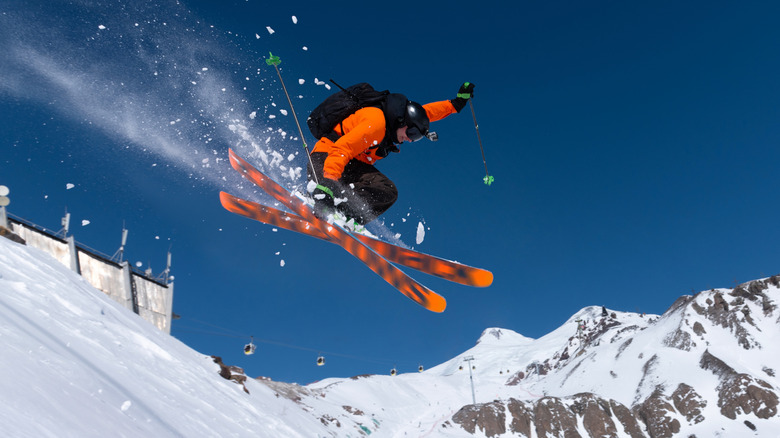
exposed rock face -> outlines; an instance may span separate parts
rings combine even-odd
[[[590,393],[582,393],[569,398],[546,397],[532,402],[522,401],[512,398],[505,402],[497,401],[490,403],[465,406],[452,417],[453,421],[470,433],[482,433],[489,437],[501,436],[509,432],[509,436],[582,438],[587,437],[614,437],[627,435],[633,438],[641,438],[645,437],[638,423],[627,407],[613,400],[604,400]],[[506,430],[507,415],[509,415],[509,431]],[[581,423],[584,430],[579,429]]]
[[[737,415],[754,413],[759,418],[769,418],[778,414],[778,396],[773,387],[767,382],[749,375],[737,372],[718,358],[706,351],[701,358],[700,365],[703,369],[710,370],[721,380],[717,388],[719,397],[718,402],[722,415],[735,420]]]
[[[773,391],[773,387],[765,381],[754,378],[746,374],[739,374],[725,381],[718,387],[719,393],[718,405],[723,415],[731,419],[736,419],[738,415],[754,413],[758,418],[767,419],[777,415],[778,395]]]
[[[454,422],[460,425],[467,431],[472,434],[476,433],[477,428],[488,437],[500,436],[506,432],[506,421],[505,406],[500,402],[496,401],[491,403],[471,405],[463,406],[452,418]]]
[[[702,336],[707,333],[703,326],[699,321],[696,321],[693,326],[693,330],[695,334],[699,336]]]
[[[696,347],[696,344],[693,340],[691,335],[686,331],[679,329],[667,335],[667,336],[664,340],[664,344],[669,347],[679,349],[685,351],[690,351],[694,347]]]
[[[580,438],[581,436],[577,431],[577,419],[575,415],[559,398],[551,397],[547,397],[541,399],[535,403],[534,412],[537,436],[562,436],[565,438]]]
[[[574,413],[583,418],[583,426],[586,432],[591,436],[616,436],[617,432],[617,428],[611,416],[611,408],[609,402],[597,398],[592,394],[580,394],[576,396],[571,408]]]
[[[679,432],[681,425],[679,421],[670,414],[676,412],[673,405],[664,394],[656,392],[638,406],[637,413],[639,417],[646,425],[648,434],[652,438],[670,438],[675,434]]]
[[[691,423],[697,424],[705,420],[702,414],[703,408],[707,406],[707,402],[691,387],[687,384],[681,383],[677,388],[672,395],[672,399],[674,406],[678,412],[685,416],[688,422]]]
[[[715,292],[712,298],[706,300],[707,307],[694,303],[692,307],[697,313],[704,316],[714,324],[731,330],[737,339],[740,346],[745,349],[758,348],[763,348],[750,334],[744,324],[755,326],[754,318],[752,317],[750,307],[746,305],[746,302],[760,303],[765,317],[772,314],[777,306],[764,292],[771,286],[780,287],[780,276],[774,276],[765,280],[752,281],[738,286],[726,295],[720,292]],[[731,302],[727,298],[732,298]]]
[[[623,432],[633,438],[642,438],[645,436],[639,423],[636,418],[627,407],[613,400],[610,401],[610,406],[616,418],[623,427]]]
[[[312,397],[317,395],[315,392],[308,389],[297,384],[292,383],[279,382],[266,378],[258,378],[257,380],[272,389],[277,397],[282,397],[293,401],[297,403],[301,403],[304,397]]]
[[[514,399],[510,399],[507,405],[508,410],[512,418],[510,425],[510,431],[513,433],[529,437],[531,436],[532,421],[534,417],[533,411],[533,407],[523,402]]]
[[[507,380],[506,385],[510,386],[514,386],[519,384],[526,376],[525,372],[521,371],[518,371],[512,376]]]
[[[764,280],[762,280],[749,282],[739,286],[732,291],[731,295],[737,297],[742,297],[755,302],[761,302],[764,316],[769,316],[776,310],[777,306],[764,291],[765,291],[771,286],[780,287],[780,276],[774,276]]]
[[[211,356],[215,363],[221,367],[219,372],[220,376],[228,380],[231,380],[238,384],[242,386],[243,390],[247,393],[249,392],[244,383],[247,379],[243,369],[239,367],[233,366],[228,366],[224,364],[221,357],[215,356]]]

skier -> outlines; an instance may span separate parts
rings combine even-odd
[[[465,82],[459,89],[455,99],[434,102],[423,105],[409,100],[402,94],[389,94],[381,107],[369,106],[358,110],[336,125],[329,135],[320,138],[312,150],[308,176],[310,181],[316,180],[318,184],[310,184],[312,195],[315,201],[315,214],[322,218],[335,209],[362,226],[375,219],[390,208],[397,199],[398,192],[394,183],[374,166],[376,162],[385,157],[391,152],[400,152],[398,145],[404,142],[414,142],[426,137],[433,141],[437,140],[437,134],[429,130],[430,122],[437,121],[462,110],[473,95],[474,83]]]

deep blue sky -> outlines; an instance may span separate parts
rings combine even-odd
[[[583,306],[603,305],[615,310],[661,313],[680,295],[779,273],[778,191],[780,72],[780,6],[775,2],[568,2],[394,2],[373,6],[360,2],[162,1],[82,2],[10,0],[0,5],[0,183],[11,187],[9,212],[54,230],[66,210],[73,214],[72,233],[78,241],[111,255],[118,247],[123,222],[131,230],[126,257],[161,272],[167,250],[172,247],[176,321],[172,334],[204,354],[220,355],[251,375],[307,383],[318,379],[430,367],[471,347],[484,328],[499,326],[538,338],[561,324]],[[424,102],[452,98],[463,80],[476,83],[474,103],[493,185],[483,185],[484,166],[469,110],[432,125],[441,141],[410,144],[378,165],[399,186],[400,200],[384,218],[385,228],[420,250],[493,270],[496,280],[489,289],[471,289],[410,271],[414,277],[449,299],[444,314],[432,314],[415,305],[337,246],[259,224],[224,211],[217,200],[220,189],[263,202],[226,164],[228,146],[247,156],[257,148],[299,154],[287,166],[306,166],[297,130],[274,70],[264,63],[269,51],[282,57],[282,74],[301,121],[330,92],[313,81],[368,82]],[[254,357],[240,351],[251,335],[262,340]],[[424,242],[414,243],[419,221],[427,226]],[[324,368],[313,365],[319,352],[328,358]]]

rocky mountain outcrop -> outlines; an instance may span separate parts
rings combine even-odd
[[[512,398],[465,406],[452,416],[452,421],[469,433],[491,437],[511,436],[536,437],[616,437],[620,436],[661,438],[707,436],[705,422],[719,416],[741,423],[742,433],[759,434],[780,429],[779,405],[775,366],[780,357],[767,354],[765,339],[776,339],[780,333],[778,305],[780,276],[742,284],[731,290],[713,290],[679,298],[662,316],[653,318],[644,326],[626,324],[611,315],[603,313],[594,318],[577,318],[577,330],[559,350],[541,362],[535,362],[512,374],[504,384],[508,386],[523,386],[532,375],[542,380],[558,373],[565,388],[568,378],[588,373],[581,368],[608,363],[620,372],[609,371],[613,378],[630,370],[637,375],[635,397],[630,405],[593,393],[581,393],[565,397],[543,397],[533,400]],[[738,349],[763,359],[751,369],[746,369],[744,361],[731,365],[711,352],[711,347],[725,352],[732,361],[740,355]],[[644,344],[643,351],[630,360],[621,360],[621,355],[632,354],[638,341]],[[650,350],[646,333],[655,330],[656,346]],[[599,360],[598,356],[614,354],[614,361]],[[702,383],[708,375],[715,378],[715,384]],[[675,375],[667,375],[676,366]],[[618,343],[617,348],[605,348]],[[670,363],[671,355],[677,363]]]
[[[235,366],[229,366],[224,364],[221,357],[212,355],[212,360],[220,367],[219,374],[220,376],[227,380],[230,380],[242,386],[244,392],[249,393],[248,389],[247,389],[245,384],[247,377],[244,372],[243,368]]]
[[[472,434],[479,432],[487,436],[500,436],[508,433],[512,436],[548,436],[572,438],[587,436],[597,437],[627,435],[633,438],[640,438],[645,436],[635,418],[627,407],[613,400],[604,400],[588,392],[565,398],[547,397],[530,402],[510,398],[507,402],[495,401],[491,403],[465,406],[452,417],[453,421]]]
[[[737,415],[754,413],[758,418],[767,419],[777,415],[778,399],[777,391],[772,385],[765,381],[744,373],[738,373],[732,368],[706,350],[702,356],[700,364],[703,369],[710,370],[718,377],[720,382],[717,387],[718,395],[718,405],[721,409],[721,414],[731,419],[736,419]]]

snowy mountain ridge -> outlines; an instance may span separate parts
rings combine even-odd
[[[780,355],[775,347],[780,336],[780,276],[743,284],[733,289],[715,289],[680,298],[662,315],[642,315],[589,307],[581,310],[555,331],[535,340],[506,329],[492,328],[485,330],[474,348],[419,375],[381,376],[346,379],[331,379],[307,386],[313,392],[299,402],[325,412],[319,402],[326,400],[356,409],[371,419],[381,419],[381,430],[392,430],[387,436],[422,436],[435,431],[438,436],[464,436],[463,432],[479,436],[568,437],[689,437],[780,436],[777,368],[780,364]],[[394,409],[402,409],[403,415],[387,416],[387,406],[376,401],[356,404],[366,392],[382,400],[393,400]],[[473,377],[475,387],[473,404],[470,382]],[[333,410],[326,415],[336,419],[339,413]]]
[[[776,347],[780,338],[780,276],[754,281],[729,289],[715,289],[680,298],[662,315],[642,315],[593,307],[584,308],[553,332],[534,340],[506,328],[486,328],[472,349],[421,373],[329,379],[303,386],[262,379],[247,379],[238,368],[225,366],[169,337],[111,300],[43,252],[0,238],[0,363],[4,369],[0,379],[1,421],[8,436],[266,436],[270,437],[325,436],[560,437],[687,437],[780,436],[778,409],[780,354]]]

